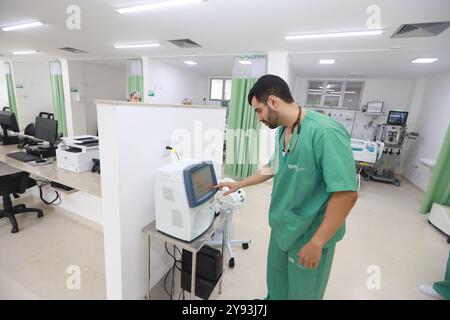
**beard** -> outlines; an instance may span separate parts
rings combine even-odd
[[[279,126],[278,119],[278,115],[273,111],[269,108],[268,111],[268,117],[267,121],[263,121],[263,123],[267,125],[270,129],[274,129],[278,127]]]

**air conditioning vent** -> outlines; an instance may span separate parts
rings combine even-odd
[[[171,43],[181,48],[197,48],[202,46],[193,41],[189,39],[178,39],[176,40],[167,40]]]
[[[58,49],[68,52],[77,54],[86,53],[88,52],[86,51],[70,47],[64,47],[62,48],[58,48]]]
[[[450,26],[450,21],[445,22],[422,23],[412,24],[404,24],[399,27],[391,37],[392,38],[398,38],[421,37],[425,37],[436,36],[445,30]]]

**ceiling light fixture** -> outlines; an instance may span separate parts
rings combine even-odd
[[[318,38],[325,38],[346,37],[358,36],[373,35],[378,35],[382,34],[383,30],[367,30],[363,31],[357,31],[345,32],[327,33],[313,34],[293,35],[289,36],[285,36],[285,40],[311,39]]]
[[[335,63],[335,59],[320,59],[319,64],[333,64]]]
[[[134,44],[119,45],[117,44],[113,46],[117,49],[137,48],[154,47],[158,47],[161,45],[158,43],[148,43],[144,44]]]
[[[1,29],[4,31],[11,31],[23,29],[35,27],[43,25],[43,23],[38,21],[34,21],[36,22],[33,22],[22,24],[12,26],[4,27]]]
[[[248,60],[239,60],[238,62],[243,65],[251,65],[252,63],[252,61]]]
[[[172,7],[182,5],[204,2],[207,0],[173,0],[171,1],[167,1],[152,3],[136,6],[128,7],[117,9],[115,10],[118,12],[122,14],[136,12],[144,11],[163,8]]]
[[[422,63],[420,64],[427,63],[432,63],[438,60],[437,58],[418,58],[410,62],[413,63]]]
[[[184,61],[185,64],[190,65],[197,65],[197,62],[193,61]]]
[[[20,55],[35,54],[39,52],[35,50],[30,50],[28,51],[14,51],[13,54],[16,55]]]

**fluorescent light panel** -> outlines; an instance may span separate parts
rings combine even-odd
[[[159,47],[161,45],[158,43],[148,43],[144,44],[130,44],[119,45],[117,44],[113,46],[117,49],[135,48],[155,47]]]
[[[333,64],[335,63],[335,59],[320,59],[319,64]]]
[[[190,65],[197,65],[197,63],[193,61],[184,61],[185,64]]]
[[[203,2],[207,0],[170,0],[172,1],[167,1],[152,3],[147,4],[143,5],[128,7],[117,9],[117,13],[118,12],[122,14],[135,12],[144,11],[163,8],[171,7],[188,4]]]
[[[1,29],[4,31],[10,31],[29,28],[40,26],[44,24],[43,23],[38,21],[34,21],[36,22],[33,22],[22,24],[12,26],[4,27]]]
[[[240,64],[247,65],[251,65],[252,63],[252,61],[248,60],[240,60],[238,61]]]
[[[414,60],[410,63],[432,63],[438,60],[437,58],[418,58]]]
[[[29,50],[27,51],[14,51],[13,54],[16,55],[20,55],[35,54],[39,52],[35,50]]]
[[[346,37],[358,36],[371,35],[377,35],[382,34],[383,30],[366,30],[364,31],[359,31],[343,32],[331,33],[309,34],[299,35],[285,36],[285,40],[310,39],[319,38],[325,38]]]

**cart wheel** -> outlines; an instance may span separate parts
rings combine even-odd
[[[398,180],[397,179],[394,183],[395,186],[399,187],[400,185],[400,181]]]
[[[230,268],[234,268],[235,262],[234,258],[231,258],[229,261],[229,266]]]
[[[247,243],[243,243],[242,246],[243,249],[248,249],[249,248],[249,244]]]
[[[40,212],[38,212],[37,216],[38,218],[42,218],[44,215],[42,211]]]

